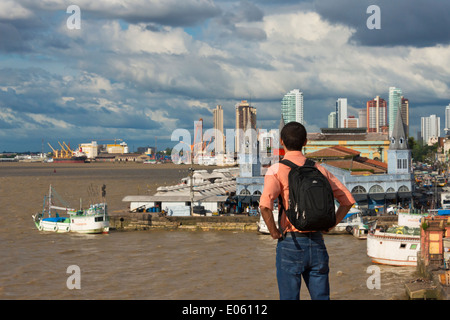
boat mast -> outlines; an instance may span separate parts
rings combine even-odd
[[[51,216],[51,212],[52,198],[52,188],[50,184],[49,189],[48,204],[48,213],[49,217]]]

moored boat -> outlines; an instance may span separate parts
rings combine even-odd
[[[44,206],[43,211],[32,216],[37,229],[41,231],[45,231],[61,233],[65,233],[69,232],[90,234],[105,233],[109,233],[109,217],[107,213],[107,206],[106,202],[90,205],[88,209],[83,210],[83,209],[78,210],[65,206],[63,207],[54,205],[53,198],[55,191],[50,185],[48,197],[44,197]],[[60,216],[63,212],[65,216]]]
[[[353,226],[352,233],[352,235],[358,239],[362,240],[366,240],[369,230],[369,228],[367,224],[363,224],[359,225]]]
[[[358,206],[354,205],[349,211],[346,215],[334,228],[329,231],[329,234],[352,234],[355,228],[364,228],[365,223],[363,221],[362,217],[362,213]],[[336,203],[336,212],[338,207]]]
[[[367,236],[367,255],[371,258],[374,263],[384,264],[398,266],[417,266],[417,255],[420,250],[420,220],[427,214],[420,214],[406,213],[399,212],[398,225],[390,227],[385,230],[379,229],[371,230]]]

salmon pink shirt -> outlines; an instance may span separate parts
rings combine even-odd
[[[275,163],[269,168],[265,176],[263,192],[260,198],[260,207],[266,207],[273,211],[273,204],[280,194],[282,195],[283,203],[284,208],[288,208],[289,193],[288,178],[290,167],[279,163]],[[353,197],[346,187],[332,174],[316,162],[315,167],[319,169],[324,176],[328,179],[331,185],[334,197],[338,201],[340,205],[352,205],[356,202]],[[295,164],[301,166],[305,163],[306,158],[301,151],[287,151],[283,159],[289,160]],[[289,221],[284,212],[281,217],[281,227],[286,232],[299,232]],[[337,217],[338,221],[344,217]]]

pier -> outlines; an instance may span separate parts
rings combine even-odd
[[[257,231],[257,223],[259,220],[259,216],[247,216],[243,215],[235,216],[230,215],[210,216],[161,216],[156,213],[145,212],[141,213],[128,213],[118,214],[110,216],[110,227],[112,230],[133,231],[153,230],[157,229],[164,230],[180,230],[203,231]]]
[[[111,230],[133,231],[139,231],[160,229],[165,230],[181,230],[204,231],[217,231],[221,230],[232,231],[247,231],[256,232],[258,228],[257,224],[259,220],[259,216],[236,215],[196,216],[162,216],[161,214],[152,212],[123,212],[110,215],[110,226]],[[376,220],[378,225],[389,227],[397,222],[397,216],[386,215],[388,216],[375,216],[369,217],[369,221]]]

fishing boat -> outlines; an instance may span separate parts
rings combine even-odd
[[[107,213],[107,205],[105,201],[97,204],[91,204],[88,209],[81,209],[77,210],[66,206],[58,206],[54,205],[54,196],[61,198],[50,185],[48,196],[44,197],[44,203],[42,212],[32,215],[35,224],[38,230],[61,233],[66,233],[70,232],[90,234],[107,233],[109,232],[109,217]],[[65,214],[62,216],[59,214]]]
[[[420,220],[427,214],[418,214],[403,212],[399,212],[398,224],[384,230],[380,229],[371,230],[367,236],[367,255],[371,258],[374,263],[398,266],[417,266],[417,255],[420,250]]]

